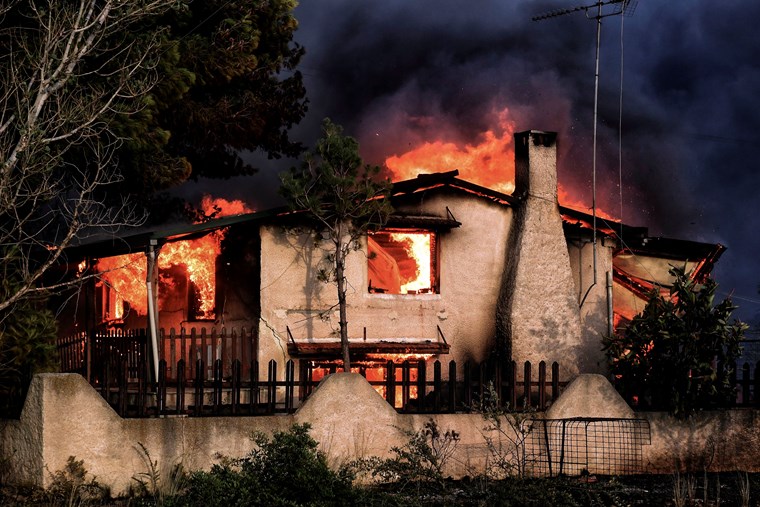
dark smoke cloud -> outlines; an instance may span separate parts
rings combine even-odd
[[[380,165],[388,155],[400,154],[425,141],[477,142],[479,133],[498,127],[494,112],[508,107],[518,130],[543,129],[560,133],[560,180],[590,203],[594,83],[595,24],[580,12],[535,23],[530,17],[547,11],[586,4],[562,0],[543,1],[367,0],[304,0],[295,12],[300,22],[298,39],[308,50],[303,65],[312,111],[297,133],[308,143],[318,138],[320,120],[327,115],[359,139],[365,159]],[[632,16],[624,18],[622,212],[625,222],[649,227],[651,234],[727,244],[729,248],[716,271],[721,290],[756,301],[738,300],[743,319],[760,313],[757,290],[760,279],[760,171],[758,165],[760,114],[760,38],[756,35],[760,4],[746,2],[668,1],[640,0]],[[598,132],[597,195],[599,206],[620,215],[618,144],[619,121],[621,16],[603,19]]]
[[[310,146],[319,136],[319,125],[323,117],[330,117],[359,140],[365,160],[381,165],[387,156],[403,153],[425,141],[477,142],[481,132],[498,128],[496,112],[508,107],[518,131],[532,128],[559,132],[559,180],[591,203],[595,23],[580,12],[535,23],[531,17],[546,11],[591,3],[566,0],[457,0],[303,0],[295,12],[300,24],[297,39],[308,51],[301,66],[310,100],[310,113],[292,134]],[[721,290],[749,300],[735,298],[745,320],[760,314],[760,215],[758,151],[760,133],[760,39],[757,35],[760,2],[688,0],[640,0],[632,16],[624,18],[624,45],[622,201],[618,185],[618,158],[621,16],[603,19],[598,126],[597,198],[601,208],[621,216],[627,224],[649,226],[650,234],[726,244],[728,248],[715,271]],[[277,172],[287,169],[294,161],[261,162],[262,171],[247,183],[238,178],[228,193],[262,207],[276,202]]]

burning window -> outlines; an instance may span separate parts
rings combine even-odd
[[[158,307],[161,312],[176,313],[183,312],[183,320],[192,321],[212,320],[216,318],[217,259],[221,252],[221,244],[227,229],[219,229],[194,239],[166,243],[158,249],[157,265],[158,269]],[[100,274],[98,282],[101,320],[109,324],[127,318],[128,310],[143,316],[147,315],[147,290],[146,285],[147,263],[145,252],[98,259],[95,268]],[[218,218],[252,211],[241,201],[232,201],[204,196],[201,205],[206,218]]]
[[[96,286],[96,307],[102,321],[114,324],[122,322],[125,314],[129,312],[129,304],[125,302],[118,292],[110,284],[100,281]]]
[[[368,234],[368,273],[370,293],[405,294],[438,293],[437,272],[437,234],[427,230],[387,230]]]
[[[119,324],[133,311],[138,314],[147,315],[147,298],[145,284],[145,254],[128,254],[100,259],[95,263],[95,269],[100,272],[99,278],[96,284],[96,310],[102,322],[110,324]]]
[[[166,244],[160,249],[158,257],[159,280],[159,311],[185,311],[185,320],[194,321],[215,319],[216,259],[219,253],[220,238],[215,232],[198,239]],[[101,272],[99,282],[101,306],[100,314],[102,322],[111,322],[125,318],[124,308],[131,309],[139,315],[147,315],[147,299],[146,278],[147,261],[145,254],[138,253],[105,258],[97,260],[96,269]]]

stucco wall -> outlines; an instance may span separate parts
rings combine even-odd
[[[373,456],[391,456],[390,447],[404,445],[410,433],[421,429],[432,419],[442,431],[455,430],[460,440],[445,472],[453,477],[472,476],[483,473],[490,458],[485,437],[499,438],[499,433],[486,430],[487,422],[477,414],[405,415],[396,413],[360,375],[339,373],[326,378],[301,408],[293,416],[126,419],[120,419],[80,375],[68,374],[44,374],[35,376],[20,421],[5,421],[0,427],[0,442],[6,466],[4,480],[45,485],[50,482],[51,473],[62,468],[70,455],[82,460],[88,470],[117,494],[129,487],[133,477],[147,470],[137,443],[143,443],[164,474],[180,462],[187,470],[208,469],[220,456],[241,457],[252,448],[251,433],[285,430],[295,423],[310,423],[312,434],[335,467],[354,458]],[[752,409],[701,413],[687,421],[678,421],[663,413],[640,413],[635,416],[649,422],[651,444],[641,448],[641,471],[671,473],[677,469],[693,471],[760,470],[760,412]],[[583,375],[570,386],[547,414],[546,418],[609,417],[630,417],[630,411],[600,375]],[[609,449],[597,448],[588,452],[602,454]],[[568,473],[578,473],[576,469],[565,468]]]
[[[361,341],[366,326],[368,339],[382,339],[437,340],[437,325],[451,346],[450,353],[440,360],[462,362],[469,359],[478,361],[485,358],[493,344],[495,306],[502,274],[505,251],[512,215],[511,208],[472,196],[452,192],[445,195],[435,195],[413,208],[399,208],[404,211],[446,217],[446,206],[462,226],[439,234],[439,255],[440,293],[412,295],[368,294],[368,276],[366,244],[347,259],[349,337]],[[288,326],[296,340],[337,340],[338,319],[337,308],[330,309],[337,301],[334,286],[316,280],[317,270],[326,253],[322,245],[316,245],[309,235],[298,235],[277,226],[261,227],[261,288],[260,359],[286,359]]]
[[[72,374],[43,374],[35,377],[20,420],[4,422],[0,427],[1,456],[7,459],[4,479],[10,483],[30,483],[45,486],[50,483],[52,472],[62,469],[70,456],[83,461],[86,468],[102,484],[109,485],[115,494],[126,491],[134,477],[149,470],[138,445],[143,444],[164,475],[180,462],[186,470],[207,469],[222,456],[241,457],[253,448],[251,437],[254,432],[270,432],[288,429],[293,423],[309,423],[312,427],[311,433],[334,467],[358,457],[389,456],[391,447],[403,445],[408,439],[408,433],[422,428],[432,417],[397,414],[360,375],[339,373],[326,378],[302,407],[293,415],[258,417],[237,417],[121,419],[80,375]],[[461,436],[457,454],[451,462],[450,475],[463,476],[483,467],[486,453],[481,432],[484,422],[478,414],[432,415],[442,430],[455,429]]]
[[[578,304],[583,303],[580,308],[581,322],[581,353],[579,357],[579,371],[585,373],[606,373],[607,365],[607,360],[602,348],[602,338],[608,333],[608,316],[607,273],[612,271],[612,258],[615,242],[607,238],[598,238],[596,248],[596,281],[594,281],[594,248],[590,237],[581,240],[568,242],[570,265],[575,285]]]

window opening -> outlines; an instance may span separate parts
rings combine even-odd
[[[389,229],[368,234],[368,270],[369,284],[368,289],[370,293],[405,294],[416,294],[437,293],[437,234],[431,231],[421,230],[392,230]]]
[[[96,286],[97,293],[96,309],[100,317],[101,322],[105,322],[111,324],[118,324],[122,322],[126,313],[125,306],[128,308],[128,304],[112,286],[102,281],[97,281]]]

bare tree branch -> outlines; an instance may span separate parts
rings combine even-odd
[[[0,46],[9,49],[0,53],[0,262],[3,268],[13,267],[14,283],[8,284],[0,294],[0,312],[9,310],[22,300],[62,288],[73,281],[45,280],[45,274],[62,261],[65,250],[87,236],[140,224],[145,219],[126,199],[116,206],[106,203],[104,197],[109,187],[123,180],[113,155],[121,142],[110,128],[117,115],[132,114],[143,108],[141,101],[157,80],[155,67],[159,57],[159,30],[137,42],[124,43],[119,34],[148,17],[162,14],[179,2],[175,0],[120,1],[116,0],[22,0],[0,2]]]

